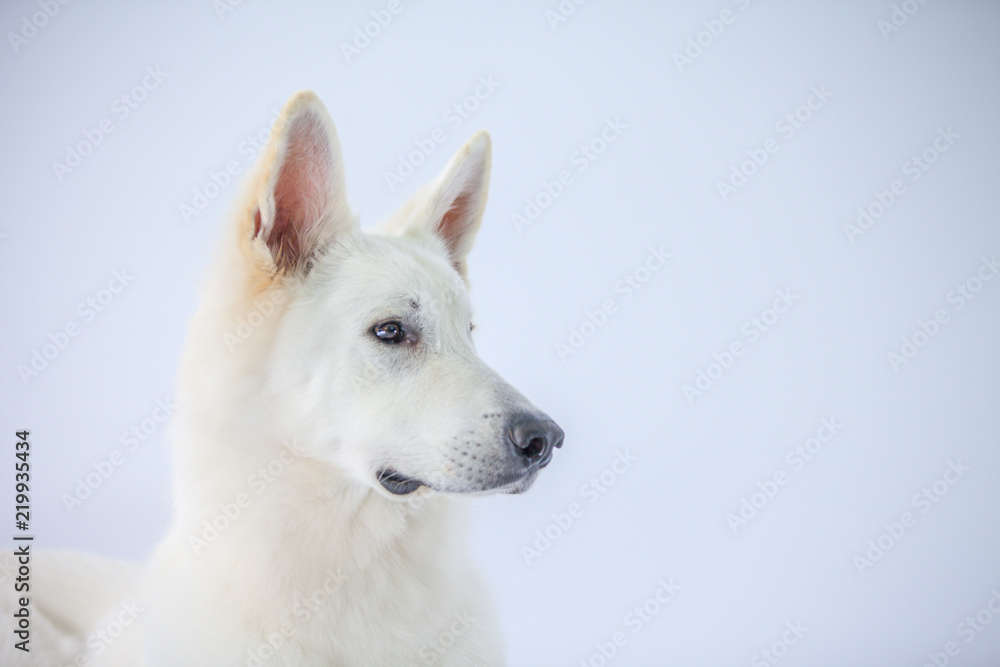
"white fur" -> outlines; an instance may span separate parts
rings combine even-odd
[[[547,419],[477,358],[470,336],[471,311],[465,282],[466,258],[485,208],[490,164],[490,138],[482,131],[461,148],[438,179],[422,190],[383,226],[381,234],[363,234],[347,205],[339,143],[325,108],[313,94],[303,91],[288,102],[255,175],[250,179],[190,329],[179,381],[178,407],[173,425],[176,514],[139,587],[139,575],[68,555],[51,569],[75,586],[72,596],[52,590],[35,596],[34,664],[67,665],[85,649],[87,633],[113,626],[122,601],[134,597],[142,614],[125,632],[86,664],[104,667],[265,666],[491,666],[504,664],[500,636],[487,594],[463,548],[461,495],[526,490],[538,471],[513,464],[507,439],[511,414],[528,414]],[[376,476],[388,468],[422,484],[411,494],[395,495]],[[399,320],[414,341],[391,345],[374,336],[373,325]],[[4,633],[0,651],[5,666],[21,658]],[[35,580],[46,576],[39,562]]]

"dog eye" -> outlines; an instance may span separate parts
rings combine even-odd
[[[378,325],[372,330],[375,336],[384,342],[389,343],[401,343],[405,338],[405,332],[400,322],[390,321]]]

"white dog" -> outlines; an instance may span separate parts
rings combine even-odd
[[[479,359],[472,344],[465,262],[486,205],[490,160],[490,137],[481,131],[459,150],[438,178],[414,196],[377,234],[363,234],[347,203],[340,146],[327,110],[311,92],[301,92],[289,100],[240,205],[193,322],[182,364],[174,428],[176,516],[148,569],[141,571],[77,555],[38,555],[34,561],[32,656],[14,649],[9,628],[0,639],[2,664],[175,667],[503,665],[500,635],[482,584],[464,550],[459,495],[524,492],[563,441],[563,431]],[[3,625],[10,625],[10,593],[3,591]]]

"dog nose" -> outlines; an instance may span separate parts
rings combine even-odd
[[[521,459],[531,468],[541,468],[546,466],[552,458],[552,450],[562,446],[564,435],[563,430],[549,418],[539,418],[532,415],[522,414],[514,416],[511,420],[508,431],[509,440],[515,455]]]

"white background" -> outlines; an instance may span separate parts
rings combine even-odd
[[[695,3],[589,2],[552,25],[557,3],[406,3],[364,48],[346,57],[343,49],[386,3],[245,3],[228,12],[211,3],[73,2],[43,21],[34,2],[19,0],[0,5],[2,99],[0,244],[2,440],[27,427],[34,439],[33,527],[42,546],[79,548],[139,560],[148,555],[169,521],[170,458],[164,425],[133,452],[124,451],[120,435],[152,415],[158,399],[170,399],[186,324],[237,184],[217,190],[202,212],[185,222],[181,212],[231,159],[246,173],[245,140],[263,130],[292,91],[313,88],[328,106],[341,134],[351,204],[367,225],[379,221],[434,175],[474,130],[489,129],[494,147],[492,186],[484,224],[470,261],[481,355],[566,429],[566,444],[528,495],[472,501],[472,546],[500,607],[511,665],[604,665],[597,646],[621,631],[626,639],[608,665],[770,665],[758,652],[777,643],[782,665],[921,665],[955,641],[951,665],[986,665],[1000,662],[1000,617],[971,633],[958,627],[1000,591],[999,280],[976,281],[982,262],[999,254],[1000,5],[984,2],[868,3],[716,2]],[[438,127],[447,137],[401,186],[391,190],[384,176]],[[81,505],[68,512],[63,498],[117,448],[125,460]],[[38,375],[23,380],[18,370],[72,321],[81,329]],[[785,456],[815,434],[824,417],[844,425],[798,472]],[[525,227],[511,221],[565,168],[573,181]],[[135,278],[89,323],[77,309],[124,269]],[[725,199],[717,186],[771,138],[779,148]],[[897,179],[906,190],[860,235],[845,229]],[[591,503],[580,487],[610,466],[620,450],[637,460]],[[104,119],[114,127],[69,174],[53,168]],[[753,341],[741,330],[752,317],[766,317],[779,288],[795,296],[793,305]],[[916,519],[869,568],[856,561],[907,511]],[[682,588],[637,628],[626,615],[656,594],[661,578]],[[625,125],[619,136],[580,172],[578,150],[599,136],[608,119]],[[940,308],[948,319],[901,365],[889,360]],[[914,181],[904,164],[933,145],[939,129],[957,136]],[[913,500],[943,476],[951,461],[969,469],[932,504]],[[639,270],[654,246],[672,257],[651,275]],[[735,340],[745,349],[727,369],[709,366]],[[628,298],[614,287],[628,273],[648,280]],[[599,328],[583,324],[609,298],[616,309]],[[584,512],[566,530],[550,526],[574,502]],[[716,376],[702,396],[685,397],[701,370]],[[745,498],[761,505],[745,525],[731,526]],[[560,358],[574,328],[590,335],[576,352]],[[780,645],[788,622],[808,628],[795,645]],[[444,114],[462,103],[475,108],[457,127]],[[791,135],[776,123],[797,110],[803,120]],[[480,76],[497,82],[494,92],[474,98]],[[959,309],[956,285],[980,290]],[[163,80],[133,94],[149,68]],[[1,497],[11,499],[12,472],[0,474]],[[121,95],[144,98],[122,118]],[[765,482],[783,471],[787,484],[772,488]]]

